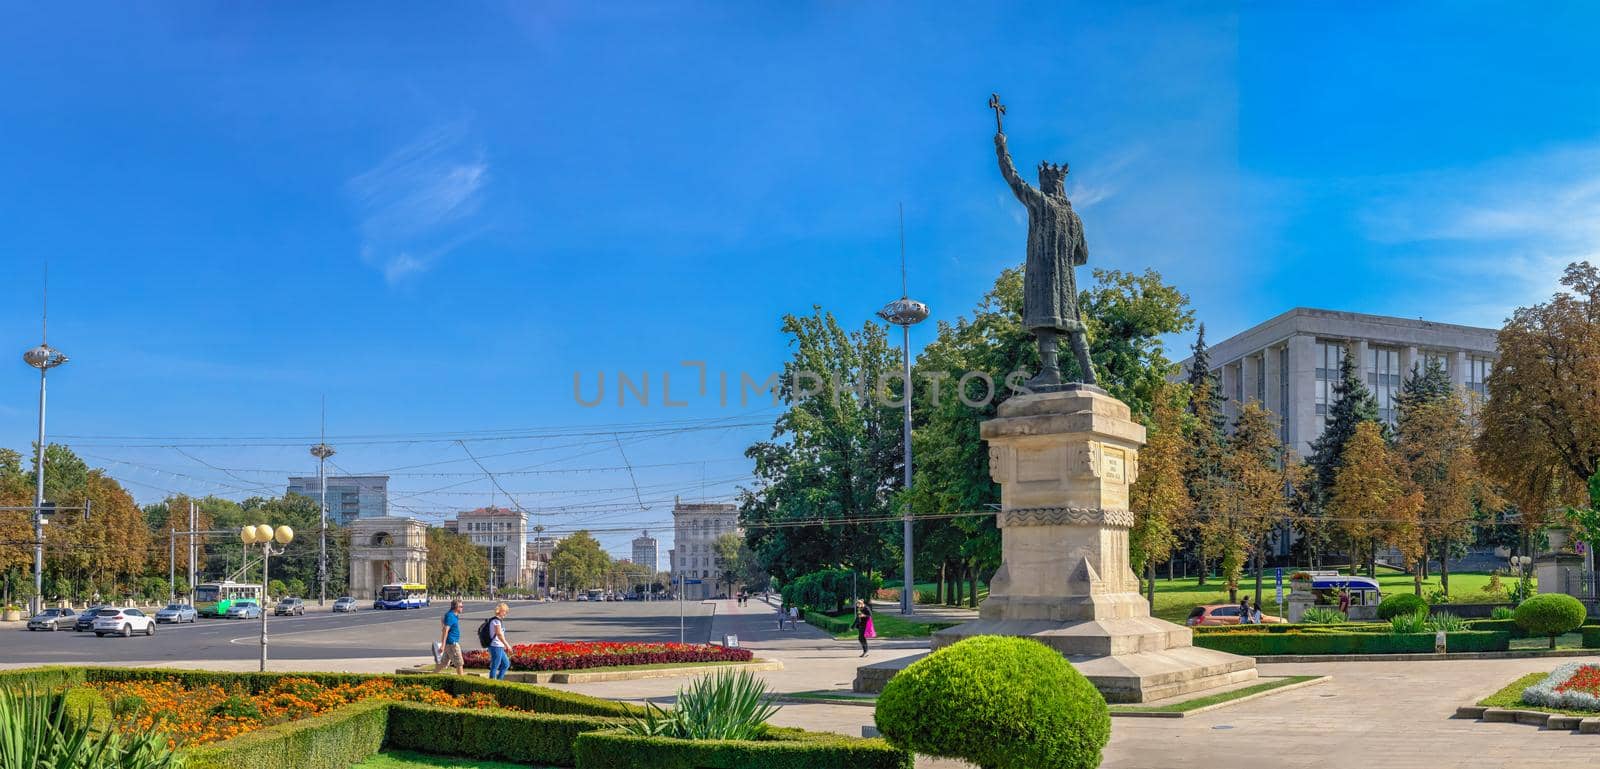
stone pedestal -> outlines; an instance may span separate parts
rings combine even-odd
[[[1015,397],[1000,406],[998,417],[981,425],[981,436],[989,443],[991,475],[1002,486],[1002,507],[998,521],[1002,534],[1002,563],[976,621],[934,633],[934,649],[977,635],[1030,636],[1058,650],[1112,702],[1141,702],[1193,692],[1256,678],[1253,659],[1192,646],[1190,629],[1151,617],[1129,562],[1128,531],[1133,522],[1127,491],[1138,475],[1138,450],[1145,441],[1145,427],[1131,420],[1128,407],[1097,387],[1077,386],[1063,391]],[[858,681],[883,679],[864,670]]]

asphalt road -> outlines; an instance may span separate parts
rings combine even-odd
[[[159,626],[154,637],[97,637],[91,632],[31,632],[24,629],[0,631],[0,662],[32,664],[93,664],[99,662],[184,662],[208,660],[250,660],[259,657],[260,620],[201,619],[193,624]],[[343,615],[312,610],[303,616],[268,617],[269,653],[273,659],[341,659],[387,657],[427,657],[430,644],[437,639],[446,603],[436,600],[431,608],[415,610],[364,610]],[[515,601],[506,622],[506,634],[513,644],[569,640],[677,641],[679,637],[679,604],[671,602],[541,603]],[[711,631],[711,607],[690,603],[685,606],[684,635],[689,642],[706,642]],[[490,615],[492,603],[469,602],[462,625],[464,648],[477,648],[473,635],[479,623]]]

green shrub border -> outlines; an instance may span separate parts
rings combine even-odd
[[[615,767],[709,769],[912,769],[912,756],[883,742],[793,729],[772,728],[764,741],[693,741],[633,737],[615,731],[625,717],[643,711],[637,706],[517,683],[449,675],[404,677],[403,683],[431,685],[459,696],[476,692],[490,693],[502,705],[533,709],[532,713],[497,710],[469,710],[407,702],[375,701],[353,703],[329,713],[261,729],[224,741],[185,749],[186,769],[346,769],[387,747],[468,758],[587,769]],[[326,684],[349,683],[396,676],[326,673],[240,673],[171,669],[50,666],[0,671],[0,685],[77,686],[96,682],[179,680],[189,685],[241,686],[256,694],[287,677],[306,678]],[[107,717],[103,700],[90,694],[73,699],[69,689],[69,702],[95,718]],[[585,739],[603,734],[616,737],[585,749]]]
[[[578,734],[575,744],[577,769],[913,769],[913,754],[891,746],[881,739],[863,739],[791,729],[773,728],[762,741],[679,740],[659,737],[640,737],[616,731],[595,731]]]
[[[1193,637],[1195,646],[1248,656],[1430,653],[1434,651],[1435,633],[1400,634],[1384,633],[1290,632],[1279,633],[1239,632],[1198,634]],[[1492,631],[1462,631],[1447,634],[1446,649],[1451,652],[1480,652],[1509,650],[1509,633]]]

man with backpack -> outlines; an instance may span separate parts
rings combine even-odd
[[[439,654],[433,673],[439,673],[447,666],[454,666],[457,675],[464,675],[464,662],[460,647],[459,615],[463,608],[463,601],[456,599],[451,601],[450,607],[443,617],[440,641],[438,642]]]

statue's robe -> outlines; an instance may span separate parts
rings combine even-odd
[[[1028,210],[1028,237],[1024,287],[1024,325],[1027,330],[1052,329],[1062,332],[1082,331],[1084,327],[1079,312],[1074,267],[1087,263],[1087,250],[1081,221],[1066,197],[1047,194],[1031,186],[1018,175],[1008,152],[1002,147],[997,148],[1002,173],[1016,196]]]

